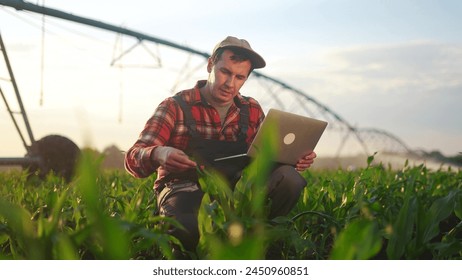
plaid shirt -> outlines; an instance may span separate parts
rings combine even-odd
[[[170,146],[184,151],[187,147],[191,137],[184,122],[184,116],[181,108],[173,98],[169,97],[160,103],[152,117],[148,120],[137,141],[127,152],[125,158],[125,167],[127,171],[135,177],[141,178],[149,176],[157,170],[158,176],[158,180],[167,175],[167,171],[151,160],[151,155],[157,146]],[[199,88],[204,86],[207,81],[198,81],[195,87],[178,93],[186,103],[190,105],[192,114],[196,122],[197,132],[205,139],[211,139],[229,141],[236,141],[240,131],[238,124],[240,116],[240,109],[234,102],[229,110],[223,125],[217,110],[206,102],[201,96]],[[247,134],[246,142],[250,145],[264,117],[264,113],[260,105],[255,99],[238,95],[241,104],[248,104],[249,108],[249,126]]]

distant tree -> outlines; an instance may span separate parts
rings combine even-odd
[[[462,166],[462,153],[457,154],[459,155],[453,156],[448,158],[451,162],[459,166]]]
[[[105,169],[124,169],[124,155],[122,151],[116,146],[115,145],[111,145],[111,146],[106,147],[102,153],[104,157],[103,161],[102,166]]]
[[[457,154],[459,155],[451,156],[445,156],[439,151],[432,151],[430,152],[425,152],[425,154],[426,156],[437,160],[443,162],[454,164],[458,166],[462,166],[462,153]]]

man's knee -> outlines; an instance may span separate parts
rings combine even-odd
[[[272,176],[274,180],[275,188],[283,187],[285,193],[298,196],[306,185],[307,183],[306,181],[294,167],[287,165],[281,165],[275,169]]]
[[[188,185],[178,186],[174,186],[160,195],[159,196],[159,207],[161,215],[174,218],[182,225],[182,229],[172,226],[168,232],[180,240],[187,251],[194,251],[199,238],[197,215],[202,199],[203,193],[197,186]]]
[[[294,167],[286,165],[281,165],[275,168],[270,178],[268,193],[268,195],[271,201],[271,206],[269,216],[270,219],[279,216],[284,216],[288,214],[297,202],[303,189],[306,185],[306,180],[296,171]]]

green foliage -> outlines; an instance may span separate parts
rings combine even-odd
[[[330,257],[333,259],[354,259],[365,260],[374,257],[379,251],[381,247],[381,240],[376,222],[366,220],[358,219],[347,225],[345,229],[340,233],[336,241]]]
[[[268,232],[266,222],[266,180],[272,167],[271,161],[266,160],[275,156],[276,139],[271,131],[265,131],[267,142],[263,143],[258,157],[244,170],[241,178],[234,188],[230,187],[225,180],[216,173],[205,170],[201,172],[199,182],[205,194],[203,199],[198,218],[200,235],[199,250],[199,257],[214,259],[263,259],[268,241]]]
[[[449,169],[429,170],[425,165],[415,166],[405,165],[401,171],[375,163],[374,156],[368,158],[368,167],[353,171],[342,170],[312,171],[302,173],[308,184],[292,213],[286,217],[278,217],[270,221],[266,217],[268,203],[266,199],[265,180],[271,167],[268,160],[274,152],[271,142],[261,151],[263,155],[244,171],[243,176],[234,189],[230,188],[224,180],[210,170],[204,170],[200,180],[205,194],[199,214],[199,227],[201,234],[197,257],[203,259],[261,259],[268,258],[291,259],[462,259],[462,172]],[[156,197],[152,189],[155,176],[142,180],[133,178],[124,172],[100,170],[100,160],[87,152],[81,160],[77,176],[70,184],[52,174],[44,181],[28,180],[25,172],[0,173],[0,259],[173,259],[171,247],[179,241],[165,232],[169,226],[179,226],[174,219],[156,216]]]
[[[136,182],[126,175],[113,172],[108,174],[99,170],[100,160],[88,153],[84,153],[78,171],[78,175],[72,183],[66,183],[63,179],[49,175],[47,182],[29,182],[25,174],[10,173],[0,176],[0,234],[0,257],[7,259],[138,259],[163,257],[172,258],[170,243],[174,238],[165,233],[165,228],[171,224],[171,220],[155,216],[153,206],[155,202],[152,189],[152,179],[145,182]]]

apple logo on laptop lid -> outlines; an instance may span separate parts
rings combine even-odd
[[[295,140],[295,134],[293,133],[289,133],[285,135],[283,139],[284,144],[288,145],[292,144]]]

